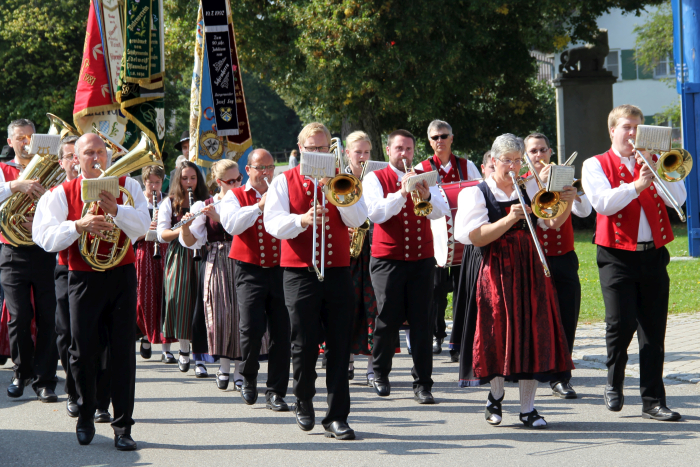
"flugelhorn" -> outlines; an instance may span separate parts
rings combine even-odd
[[[423,199],[417,189],[415,189],[410,193],[414,206],[414,213],[418,216],[428,216],[432,212],[433,208],[431,203]],[[406,159],[402,159],[406,173],[409,173],[410,171],[407,165]]]
[[[531,207],[533,212],[538,218],[547,219],[553,219],[563,214],[568,206],[567,201],[562,201],[558,192],[550,192],[546,190],[534,166],[527,153],[524,153],[524,158],[538,185],[538,191],[532,199]]]
[[[512,170],[509,174],[513,181],[514,189],[517,194],[519,201],[525,212],[525,219],[529,228],[531,235],[544,269],[544,273],[546,277],[550,277],[551,275],[546,259],[539,242],[537,235],[526,208],[526,204],[520,190],[519,183],[521,182],[521,178],[517,176]]]

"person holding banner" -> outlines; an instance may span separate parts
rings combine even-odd
[[[389,135],[387,149],[390,165],[384,169],[369,173],[363,182],[364,193],[367,198],[370,221],[375,223],[371,253],[370,270],[379,309],[375,326],[373,356],[373,363],[375,375],[374,388],[380,397],[390,396],[391,387],[389,379],[396,347],[399,328],[404,321],[408,320],[410,328],[412,355],[414,366],[412,370],[414,398],[419,404],[435,404],[432,394],[432,331],[431,316],[432,286],[426,290],[426,285],[432,283],[436,261],[434,257],[432,232],[428,220],[443,217],[450,209],[435,185],[430,188],[425,180],[416,184],[416,189],[422,199],[432,204],[432,211],[426,216],[417,215],[411,194],[406,184],[417,173],[403,171],[412,164],[416,138],[406,130],[397,130]]]
[[[367,209],[363,198],[351,206],[341,207],[321,202],[324,198],[320,185],[316,188],[314,179],[300,174],[304,164],[304,153],[315,152],[327,153],[330,149],[330,132],[322,123],[310,123],[302,129],[298,137],[298,145],[302,156],[300,166],[286,171],[271,183],[264,209],[264,226],[272,236],[282,240],[280,266],[284,268],[283,282],[286,305],[290,316],[294,383],[294,393],[297,398],[295,408],[297,423],[302,430],[309,431],[315,426],[315,414],[312,400],[315,394],[316,366],[322,327],[325,337],[328,363],[326,378],[328,393],[328,409],[322,422],[327,436],[342,440],[355,439],[355,434],[347,422],[350,406],[349,384],[347,371],[350,355],[350,342],[354,305],[352,279],[350,270],[349,238],[347,228],[359,228],[367,218]],[[325,257],[325,276],[321,282],[314,269],[313,257]],[[318,235],[328,236],[321,242],[314,238],[312,224],[315,220],[321,226]],[[321,243],[325,243],[324,255],[319,251]],[[313,205],[315,195],[321,204]]]

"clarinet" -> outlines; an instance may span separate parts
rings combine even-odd
[[[157,221],[157,215],[158,211],[157,206],[157,191],[153,189],[152,193],[153,201],[153,212],[152,221]],[[153,259],[161,259],[160,249],[158,240],[156,239],[154,242],[154,250]]]
[[[192,187],[188,187],[189,207],[191,213],[192,209],[194,202],[193,190]],[[201,261],[202,258],[200,254],[200,250],[196,248],[194,253],[193,260],[196,261]]]

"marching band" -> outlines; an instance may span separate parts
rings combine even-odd
[[[9,317],[6,334],[0,325],[0,351],[8,344],[15,374],[6,394],[17,399],[30,384],[40,402],[56,402],[57,359],[66,372],[67,415],[77,418],[76,435],[80,445],[91,444],[97,423],[112,423],[115,448],[126,451],[138,448],[132,436],[137,334],[142,359],[150,359],[154,344],[162,345],[161,361],[187,373],[194,359],[194,376],[208,377],[206,365],[218,362],[215,385],[225,391],[234,365],[233,384],[247,406],[257,403],[260,361],[267,357],[266,408],[276,412],[293,411],[300,430],[311,431],[315,426],[316,367],[321,343],[326,362],[327,410],[322,420],[324,436],[349,441],[356,436],[348,421],[351,408],[349,380],[354,377],[353,355],[368,355],[367,383],[381,398],[391,395],[390,376],[402,326],[410,327],[414,401],[433,405],[433,353],[439,353],[447,335],[444,323],[447,291],[454,290],[454,329],[449,343],[453,362],[459,361],[459,387],[490,385],[485,411],[486,422],[496,426],[503,420],[504,381],[519,382],[520,423],[535,430],[548,426],[534,405],[538,382],[549,382],[554,395],[568,400],[578,396],[570,383],[573,348],[581,298],[571,214],[586,218],[595,208],[597,257],[605,308],[608,377],[603,399],[608,411],[622,410],[627,348],[636,330],[640,341],[642,417],[669,422],[682,417],[667,407],[662,375],[669,292],[667,243],[674,239],[666,207],[680,206],[687,197],[682,183],[662,183],[660,159],[638,141],[644,114],[636,106],[624,105],[611,110],[608,122],[612,149],[583,162],[582,189],[567,185],[560,191],[546,191],[552,153],[547,136],[536,132],[523,139],[509,133],[497,137],[483,160],[482,169],[452,153],[453,128],[441,119],[431,122],[427,134],[435,155],[415,165],[416,138],[407,130],[396,130],[387,137],[388,164],[370,161],[371,140],[363,131],[348,135],[346,151],[322,123],[308,123],[298,135],[300,163],[275,178],[273,156],[262,147],[251,152],[244,168],[227,158],[212,165],[213,197],[198,166],[187,160],[177,163],[168,193],[161,193],[165,175],[160,153],[145,133],[137,147],[111,163],[107,144],[97,133],[80,135],[67,126],[56,137],[61,141],[50,156],[33,151],[34,123],[18,119],[8,126],[8,143],[15,149],[15,160],[0,164],[0,280]],[[37,181],[34,158],[54,164],[53,183]],[[21,222],[4,220],[14,205],[7,200],[22,199]],[[294,403],[286,403],[291,358]],[[141,169],[144,188],[127,175]],[[97,189],[99,201],[89,202],[91,190]],[[24,232],[27,242],[15,242],[17,232]],[[179,341],[179,359],[169,348]],[[249,180],[241,187],[243,168]]]

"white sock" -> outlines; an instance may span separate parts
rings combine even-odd
[[[490,387],[491,387],[490,391],[493,398],[497,400],[502,398],[504,395],[504,377],[494,377],[490,382]],[[490,402],[487,402],[487,406],[491,404]]]
[[[535,380],[519,380],[520,402],[520,412],[524,414],[532,412],[535,408],[534,403],[538,382]],[[538,426],[547,424],[541,420],[539,420],[533,425]]]
[[[410,347],[410,330],[406,329],[405,332],[407,347]]]
[[[205,363],[204,361],[198,360],[199,361],[195,361],[195,372],[199,374],[207,373]],[[202,367],[198,366],[200,365],[204,366]]]
[[[230,372],[230,363],[231,363],[230,359],[226,358],[220,358],[220,364],[219,373],[225,373],[227,376]],[[226,380],[230,377],[226,376],[219,375],[219,379]]]
[[[144,349],[149,349],[151,348],[151,344],[148,342],[142,342],[142,344],[141,344]]]
[[[179,340],[180,352],[184,352],[189,354],[189,340],[184,339],[180,339],[182,340]],[[182,363],[188,363],[189,361],[189,355],[180,355],[180,361],[182,361]]]
[[[374,374],[373,365],[373,356],[371,355],[368,356],[367,372],[368,376],[370,374]]]
[[[163,347],[162,348],[162,352],[165,353],[170,353],[171,344],[169,343],[164,343],[160,345]]]
[[[234,364],[235,365],[234,372],[234,381],[241,380],[243,380],[243,378],[241,374],[239,372],[239,362],[237,359]]]

